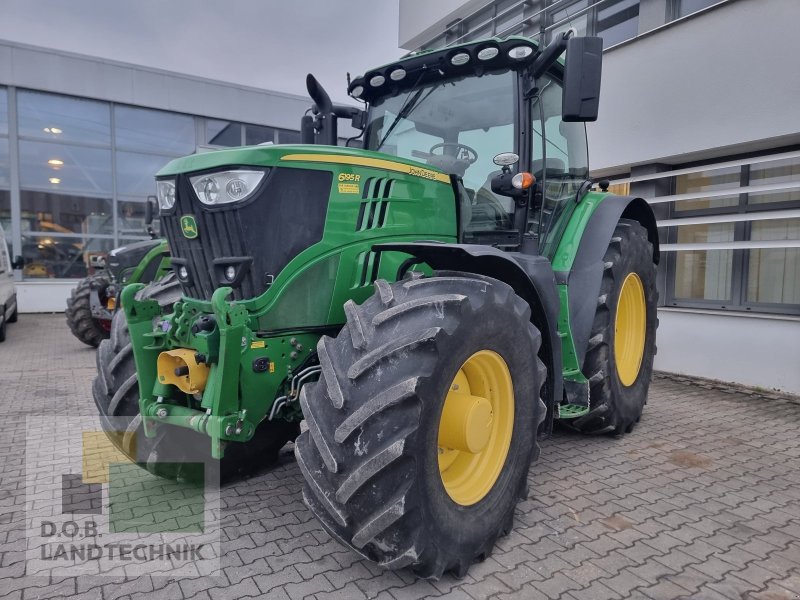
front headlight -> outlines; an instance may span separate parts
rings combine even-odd
[[[190,178],[190,182],[197,196],[201,202],[207,205],[218,205],[241,201],[245,200],[252,195],[265,175],[265,171],[237,170],[228,171],[198,175]]]
[[[169,210],[174,206],[176,197],[176,192],[175,179],[169,180],[157,180],[157,193],[160,209],[165,210]]]

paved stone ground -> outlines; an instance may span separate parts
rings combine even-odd
[[[26,415],[94,414],[89,388],[94,374],[94,351],[71,337],[61,316],[22,316],[0,348],[0,412],[2,416],[0,518],[0,595],[4,598],[193,598],[217,600],[244,597],[342,599],[369,598],[545,598],[565,600],[627,598],[674,598],[787,600],[800,597],[800,403],[793,398],[763,397],[742,391],[720,390],[701,382],[660,377],[654,382],[643,420],[633,433],[621,439],[587,438],[560,432],[543,444],[542,457],[530,472],[531,498],[518,506],[514,532],[498,543],[495,553],[461,580],[418,581],[408,572],[386,573],[338,545],[323,531],[301,502],[301,476],[288,447],[277,469],[222,490],[224,577],[180,579],[143,577],[130,580],[86,577],[49,580],[24,576],[24,428]]]

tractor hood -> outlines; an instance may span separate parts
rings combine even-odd
[[[454,194],[449,176],[424,164],[384,154],[356,149],[314,145],[278,145],[245,147],[193,155],[170,162],[157,175],[162,231],[169,243],[173,265],[186,297],[209,301],[217,287],[231,287],[234,300],[254,300],[270,289],[290,262],[318,252],[329,252],[355,242],[381,241],[381,236],[417,233],[433,240],[438,235],[455,235]],[[443,200],[415,205],[423,197]],[[411,226],[418,217],[422,223]]]
[[[343,147],[312,145],[268,145],[235,148],[196,154],[176,159],[164,166],[156,175],[156,179],[163,179],[182,174],[228,168],[232,166],[297,167],[299,163],[314,164],[332,164],[362,166],[404,173],[449,183],[449,176],[423,163],[383,153]]]

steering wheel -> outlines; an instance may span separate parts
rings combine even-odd
[[[443,142],[436,144],[429,149],[429,155],[433,157],[441,157],[445,156],[444,148],[455,148],[454,158],[457,160],[467,162],[468,166],[474,164],[478,159],[477,151],[471,147],[460,143]],[[440,148],[443,150],[441,154],[436,154],[434,151]],[[462,151],[466,155],[462,157]]]

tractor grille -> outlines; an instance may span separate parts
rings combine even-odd
[[[176,205],[172,212],[161,216],[162,230],[168,240],[175,270],[185,267],[189,278],[181,281],[184,295],[209,301],[215,289],[225,286],[233,287],[234,300],[251,299],[263,293],[288,262],[306,248],[318,242],[322,238],[333,173],[327,171],[286,168],[272,168],[255,196],[240,204],[236,203],[210,208],[200,203],[191,187],[188,175],[178,176],[176,184]],[[197,225],[197,237],[189,240],[182,233],[180,217],[193,214]],[[235,265],[238,276],[233,284],[224,281],[223,273],[227,265]]]

